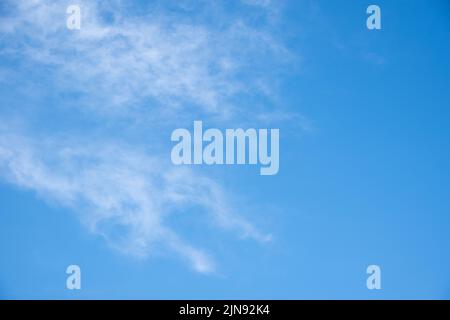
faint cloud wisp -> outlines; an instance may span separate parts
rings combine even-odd
[[[0,176],[11,183],[36,192],[41,198],[53,201],[78,213],[82,222],[91,231],[104,237],[110,245],[122,252],[144,257],[161,247],[169,248],[185,259],[199,272],[212,273],[216,268],[213,258],[203,250],[192,245],[167,223],[167,217],[189,205],[197,206],[223,230],[233,230],[242,236],[261,242],[271,241],[270,235],[263,233],[234,211],[229,204],[231,195],[217,182],[193,170],[174,168],[165,164],[166,154],[142,147],[142,142],[125,137],[120,142],[108,137],[111,130],[116,130],[116,119],[134,126],[143,134],[147,134],[149,123],[139,121],[146,118],[162,119],[168,123],[199,115],[204,119],[245,121],[249,118],[263,118],[268,114],[276,114],[282,119],[281,111],[263,104],[253,109],[242,102],[257,95],[262,102],[271,93],[264,89],[270,86],[273,69],[292,59],[289,51],[266,30],[256,30],[239,17],[212,25],[200,14],[191,18],[169,14],[162,9],[151,13],[151,17],[140,17],[125,10],[121,1],[79,1],[82,13],[82,28],[71,32],[65,26],[65,9],[70,3],[39,0],[5,1],[8,9],[0,21],[0,59],[13,60],[17,65],[0,64],[0,79],[16,70],[15,77],[29,78],[30,71],[40,67],[47,71],[45,80],[32,80],[38,88],[61,94],[76,93],[76,107],[72,114],[86,113],[88,118],[96,120],[92,129],[100,132],[95,139],[82,131],[88,129],[85,122],[79,124],[80,129],[75,136],[65,132],[45,132],[46,123],[35,124],[20,105],[17,110],[26,129],[22,130],[13,125],[0,127]],[[44,102],[32,106],[34,114],[58,111]],[[245,1],[263,8],[273,6],[270,1]],[[156,132],[149,139],[150,143],[170,139]],[[8,117],[8,109],[1,107],[0,120]],[[111,15],[105,19],[106,8]],[[58,102],[64,106],[65,102],[62,98]]]

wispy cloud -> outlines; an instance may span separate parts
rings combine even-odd
[[[269,75],[273,73],[274,67],[291,58],[288,51],[268,33],[252,28],[239,17],[234,17],[228,22],[217,25],[202,22],[200,13],[187,20],[157,10],[148,17],[129,17],[120,12],[120,1],[114,1],[107,6],[112,17],[105,21],[104,6],[92,1],[80,1],[82,12],[82,28],[78,31],[68,31],[65,25],[65,13],[66,3],[43,1],[19,1],[13,17],[3,19],[0,28],[8,45],[4,50],[37,63],[56,67],[57,82],[65,90],[77,90],[83,93],[83,102],[90,105],[92,110],[107,113],[142,104],[142,113],[148,110],[149,98],[153,106],[164,106],[165,111],[178,113],[188,108],[227,119],[236,114],[240,116],[246,113],[246,108],[239,110],[235,102],[238,97],[244,95],[265,95],[270,94],[262,87],[270,87],[271,81]]]
[[[259,232],[249,223],[235,214],[229,206],[225,191],[216,183],[187,169],[164,167],[158,157],[151,157],[137,150],[104,141],[83,143],[65,140],[64,144],[60,140],[46,139],[35,140],[3,132],[0,139],[0,174],[10,182],[21,187],[35,191],[41,197],[76,211],[90,231],[103,235],[112,246],[124,252],[144,257],[151,253],[152,246],[159,245],[169,247],[189,260],[198,272],[213,272],[213,262],[203,251],[191,246],[170,228],[165,222],[169,215],[187,206],[196,206],[209,214],[219,227],[236,231],[241,235],[261,241],[269,241],[270,237]]]
[[[288,50],[263,27],[251,28],[243,18],[211,9],[217,16],[208,18],[200,7],[220,5],[216,2],[205,2],[177,7],[182,12],[177,14],[156,5],[147,16],[135,14],[121,1],[78,1],[82,9],[82,28],[78,31],[68,31],[65,25],[67,1],[4,1],[5,12],[0,21],[0,58],[14,59],[16,66],[2,64],[0,77],[16,70],[15,77],[27,78],[31,70],[42,67],[47,73],[42,85],[34,77],[31,81],[59,94],[76,92],[76,112],[88,112],[88,118],[97,120],[116,116],[133,126],[140,118],[163,119],[168,123],[195,119],[198,115],[203,119],[245,121],[249,118],[264,119],[271,114],[282,120],[281,110],[264,102],[273,93],[269,90],[275,70],[293,59]],[[35,191],[40,197],[53,201],[78,213],[84,224],[93,232],[103,235],[114,248],[139,256],[148,256],[158,247],[168,247],[188,261],[199,272],[214,272],[214,259],[203,250],[192,245],[166,222],[170,215],[188,206],[194,206],[207,213],[206,218],[215,222],[218,227],[261,242],[270,241],[270,236],[257,230],[252,224],[237,214],[229,204],[231,195],[218,183],[196,171],[164,165],[166,154],[142,146],[143,142],[125,137],[120,142],[107,135],[116,123],[109,121],[107,126],[96,120],[89,128],[83,122],[76,134],[41,131],[45,124],[33,122],[19,107],[18,111],[26,129],[21,131],[14,126],[2,127],[0,131],[0,175],[11,183]],[[246,1],[246,5],[257,5],[261,11],[274,5],[269,1]],[[40,109],[48,111],[49,105],[40,101],[32,109],[37,113]],[[104,132],[94,138],[82,133],[84,129]],[[147,141],[170,141],[156,132]],[[148,122],[136,124],[142,132],[148,132]],[[261,103],[257,106],[245,104],[256,96]],[[9,111],[2,106],[0,119],[6,117]]]

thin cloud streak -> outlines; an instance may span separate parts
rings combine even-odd
[[[270,236],[262,234],[246,221],[233,213],[232,209],[226,204],[225,192],[213,181],[183,168],[163,168],[160,159],[154,158],[119,145],[100,143],[102,144],[72,144],[49,140],[39,142],[18,136],[3,133],[0,140],[0,175],[9,182],[23,188],[35,191],[39,197],[57,203],[78,213],[81,219],[91,232],[103,235],[112,246],[121,251],[139,257],[147,257],[151,252],[152,246],[161,245],[171,249],[187,259],[198,272],[213,272],[214,261],[204,252],[190,245],[165,223],[171,213],[176,212],[187,206],[193,206],[208,213],[218,226],[225,229],[236,230],[239,234],[262,242],[270,240]]]
[[[154,105],[163,106],[172,116],[190,106],[192,110],[225,119],[238,115],[246,114],[246,109],[239,109],[235,104],[236,97],[242,95],[252,95],[267,96],[267,91],[260,88],[270,86],[271,78],[260,73],[270,74],[276,60],[278,66],[292,58],[288,51],[268,33],[251,28],[242,19],[236,18],[226,25],[216,28],[199,23],[179,22],[177,17],[158,15],[145,18],[127,18],[121,15],[119,6],[114,12],[114,24],[103,21],[101,6],[91,1],[81,1],[82,19],[82,30],[70,31],[65,26],[65,4],[45,1],[19,1],[14,18],[7,18],[0,26],[0,30],[8,43],[7,50],[11,53],[39,64],[53,66],[57,71],[57,83],[65,90],[76,90],[83,93],[83,103],[90,105],[92,111],[108,114],[127,110],[141,104],[144,113],[148,107],[148,98]],[[270,60],[271,66],[266,65]]]

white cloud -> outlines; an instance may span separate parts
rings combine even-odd
[[[10,74],[28,79],[27,73],[42,66],[47,73],[42,87],[59,93],[80,92],[77,103],[81,110],[89,109],[88,117],[93,119],[121,115],[135,118],[122,120],[145,131],[149,123],[136,123],[136,119],[151,118],[164,124],[175,115],[176,121],[188,117],[190,122],[198,114],[204,119],[235,120],[239,122],[254,119],[284,118],[276,107],[265,105],[249,106],[242,103],[242,98],[257,95],[264,98],[270,96],[273,70],[292,58],[288,51],[265,30],[250,28],[241,17],[205,17],[203,11],[189,7],[190,15],[172,15],[162,10],[154,10],[148,17],[121,12],[123,1],[79,1],[82,11],[82,27],[79,32],[66,29],[66,7],[70,2],[35,0],[5,1],[12,13],[0,18],[0,57],[14,58],[17,64],[11,67],[3,65],[0,76]],[[13,126],[0,128],[0,176],[14,184],[34,191],[41,197],[77,212],[81,220],[92,232],[103,235],[110,245],[123,252],[145,257],[161,247],[170,249],[188,261],[199,272],[214,272],[214,260],[203,250],[192,245],[170,226],[167,217],[191,205],[208,214],[205,218],[215,222],[220,229],[235,231],[240,236],[263,242],[270,240],[270,236],[261,232],[229,206],[231,196],[216,182],[191,170],[164,166],[161,160],[169,155],[142,148],[142,142],[131,140],[120,142],[104,138],[112,124],[102,126],[102,121],[93,122],[99,127],[82,129],[104,132],[94,140],[77,130],[71,137],[68,129],[64,137],[50,130],[42,137],[37,134],[46,123],[34,123],[18,105],[20,121],[27,130],[17,130]],[[170,141],[156,132],[148,141]],[[45,103],[32,105],[33,112],[48,107]],[[0,110],[0,119],[6,119],[10,112],[5,108]],[[113,24],[104,19],[105,10],[112,13]],[[259,6],[269,5],[268,1],[258,1]]]
[[[78,31],[69,31],[65,25],[65,11],[66,3],[45,1],[19,1],[14,18],[6,18],[0,26],[0,30],[8,42],[8,49],[32,62],[57,67],[58,83],[64,83],[64,90],[81,90],[84,94],[84,103],[103,113],[112,113],[131,106],[142,105],[142,109],[148,109],[148,99],[153,99],[153,105],[162,105],[170,112],[178,113],[189,105],[201,112],[227,119],[237,113],[241,115],[247,113],[246,108],[237,111],[233,101],[239,94],[266,95],[268,90],[261,90],[263,82],[268,87],[273,80],[268,75],[284,61],[291,58],[288,51],[268,33],[251,28],[240,17],[235,17],[229,22],[219,26],[183,19],[179,15],[173,16],[157,12],[148,17],[128,17],[120,13],[120,2],[113,2],[114,24],[102,20],[102,5],[97,5],[92,1],[80,1],[82,16],[82,28]]]
[[[215,182],[205,177],[196,175],[188,169],[172,168],[164,168],[156,157],[151,157],[135,150],[129,150],[126,146],[116,145],[103,141],[99,143],[78,143],[54,140],[32,140],[7,133],[0,136],[0,175],[15,185],[35,191],[40,197],[71,209],[78,213],[84,224],[93,232],[103,235],[112,246],[126,253],[144,257],[152,253],[152,247],[157,245],[169,248],[189,260],[198,272],[213,272],[214,263],[211,258],[201,250],[190,245],[179,236],[166,222],[170,214],[187,206],[194,206],[210,214],[219,227],[236,231],[240,234],[261,241],[269,241],[270,237],[259,232],[249,223],[235,214],[227,204],[225,193]]]

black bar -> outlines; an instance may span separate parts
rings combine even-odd
[[[148,301],[118,300],[99,301],[95,300],[27,301],[0,301],[1,314],[6,314],[6,310],[17,316],[19,313],[32,311],[45,314],[63,312],[61,315],[68,314],[82,318],[100,316],[111,313],[116,317],[128,319],[135,315],[142,319],[278,319],[313,319],[325,316],[334,318],[338,316],[353,316],[363,319],[370,317],[381,319],[389,318],[395,315],[402,319],[406,316],[425,317],[435,313],[440,314],[439,318],[448,318],[450,307],[449,301],[362,301],[323,301],[309,300],[305,301],[291,300],[173,300],[154,300]]]

